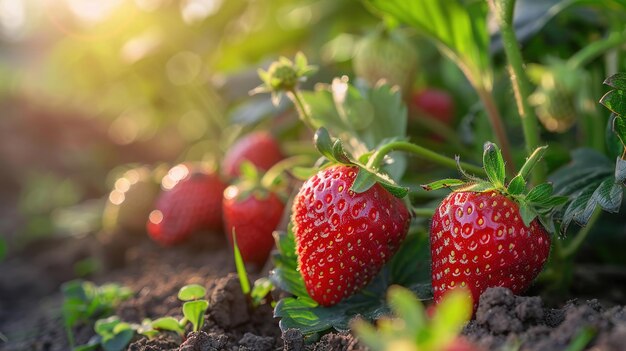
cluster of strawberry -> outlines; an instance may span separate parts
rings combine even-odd
[[[439,302],[447,291],[458,288],[470,290],[476,308],[479,296],[489,287],[507,287],[517,294],[526,290],[543,267],[550,251],[550,236],[540,221],[539,213],[562,200],[546,192],[539,195],[539,190],[550,187],[541,186],[524,195],[525,181],[520,173],[507,187],[504,183],[504,170],[500,152],[492,143],[485,151],[485,171],[490,177],[488,181],[473,177],[470,182],[453,179],[436,182],[424,188],[460,187],[441,202],[432,219],[430,234],[432,261],[432,283],[435,301]],[[330,306],[353,294],[368,284],[394,254],[407,234],[411,217],[404,201],[395,197],[378,183],[360,194],[351,189],[360,170],[357,166],[339,164],[325,168],[304,183],[294,201],[292,219],[296,239],[299,267],[309,295],[322,306]],[[488,167],[496,162],[491,161],[493,153],[502,167],[496,172]]]
[[[284,208],[284,197],[274,189],[269,189],[256,182],[244,181],[240,169],[244,163],[261,171],[266,171],[284,158],[279,145],[272,135],[266,132],[253,132],[236,141],[223,158],[221,166],[221,174],[198,163],[185,163],[174,166],[157,182],[153,179],[158,172],[151,172],[146,167],[130,170],[118,179],[110,196],[105,216],[105,229],[111,230],[117,228],[126,232],[147,232],[152,239],[163,246],[170,246],[183,242],[196,233],[205,232],[219,232],[223,229],[232,244],[232,232],[236,232],[238,246],[245,262],[261,266],[265,263],[274,244],[272,233],[280,221]]]

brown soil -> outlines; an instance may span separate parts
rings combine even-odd
[[[159,247],[145,237],[119,234],[98,237],[49,239],[32,245],[0,264],[0,331],[9,341],[0,343],[0,349],[9,351],[28,350],[70,350],[60,316],[61,297],[59,291],[60,284],[75,277],[74,263],[91,256],[102,258],[104,269],[87,278],[97,283],[118,282],[131,288],[136,294],[117,308],[116,314],[127,322],[140,322],[144,318],[157,318],[163,316],[181,317],[181,303],[176,297],[178,290],[186,284],[197,283],[207,288],[210,305],[202,331],[190,333],[185,341],[173,334],[164,334],[153,340],[137,336],[127,349],[136,351],[177,350],[193,351],[220,350],[294,350],[367,350],[351,334],[332,333],[323,336],[316,342],[306,344],[299,330],[288,330],[282,335],[269,303],[253,308],[241,291],[231,253],[225,238],[213,233],[198,234],[191,243],[171,248]],[[564,350],[587,326],[596,334],[587,347],[596,350],[621,350],[626,341],[626,309],[622,307],[604,307],[595,300],[583,301],[572,300],[559,308],[545,307],[540,297],[515,297],[507,289],[490,289],[481,299],[476,318],[463,330],[466,337],[488,350],[499,349],[505,346],[519,346],[519,350]],[[94,334],[91,326],[82,326],[73,330],[78,344],[87,342]],[[267,273],[262,270],[250,276],[252,280]]]

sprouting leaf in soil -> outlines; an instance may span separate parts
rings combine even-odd
[[[256,280],[251,291],[250,295],[252,299],[254,304],[258,306],[274,287],[272,283],[269,278],[262,277]]]
[[[203,326],[204,322],[204,315],[209,305],[208,301],[204,300],[197,300],[195,301],[188,301],[183,304],[183,314],[185,318],[192,323],[193,327],[193,331],[198,331]]]
[[[130,324],[121,321],[118,316],[112,316],[105,319],[99,319],[95,324],[94,329],[97,334],[101,337],[100,344],[105,351],[121,351],[126,349],[126,347],[134,335],[135,332],[132,328]]]
[[[178,298],[182,301],[189,301],[204,298],[206,294],[206,288],[198,284],[191,284],[183,287],[179,290],[178,294]]]
[[[392,316],[386,316],[378,320],[376,328],[362,319],[356,320],[353,324],[353,329],[361,341],[375,351],[383,351],[395,349],[420,350],[445,350],[454,341],[472,315],[472,305],[470,293],[465,290],[455,289],[446,294],[431,316],[428,315],[418,297],[408,289],[396,285],[389,288],[387,295],[388,304],[393,312]]]
[[[5,240],[1,237],[0,238],[0,262],[5,258],[6,254],[6,244]]]
[[[249,294],[250,290],[250,285],[249,281],[243,260],[239,249],[237,244],[236,235],[236,231],[233,227],[232,232],[233,246],[236,268],[240,283],[243,294],[245,295]]]
[[[61,287],[63,297],[62,312],[64,323],[70,344],[73,345],[74,341],[72,329],[79,323],[90,323],[99,318],[103,318],[112,314],[114,307],[118,305],[121,301],[128,299],[132,294],[131,290],[118,284],[106,284],[98,286],[89,281],[75,280],[64,283]]]
[[[175,332],[180,335],[184,335],[185,330],[184,329],[179,322],[179,321],[172,317],[162,317],[155,320],[151,323],[152,328],[160,330],[166,330]]]

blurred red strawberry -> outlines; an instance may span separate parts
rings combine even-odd
[[[235,177],[239,176],[241,163],[246,160],[253,164],[257,168],[261,170],[266,170],[276,163],[283,159],[283,155],[281,151],[278,143],[272,135],[263,131],[257,131],[249,134],[236,141],[226,153],[222,162],[222,173],[228,177]]]
[[[232,234],[235,229],[237,244],[244,262],[254,264],[261,268],[266,261],[274,244],[273,232],[279,223],[284,211],[284,203],[275,192],[264,189],[247,190],[245,185],[231,185],[224,191],[223,208],[225,232],[232,246]]]
[[[163,191],[157,199],[156,208],[150,214],[147,226],[148,233],[152,239],[163,245],[168,246],[183,241],[195,232],[203,229],[214,230],[221,228],[222,222],[221,202],[223,192],[226,186],[216,173],[205,171],[197,167],[181,164],[171,169],[163,179],[162,184]]]
[[[449,126],[453,124],[454,110],[454,102],[450,94],[442,90],[431,88],[426,88],[413,94],[410,102],[411,116],[426,117],[433,118]]]

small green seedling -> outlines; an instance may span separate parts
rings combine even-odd
[[[7,250],[6,243],[4,239],[0,237],[0,263],[5,258]]]
[[[250,292],[250,285],[249,281],[243,260],[237,243],[236,236],[236,232],[234,227],[232,230],[233,246],[236,269],[239,278],[242,291],[244,295],[248,295]]]
[[[131,290],[118,284],[105,284],[99,287],[90,281],[74,280],[63,284],[61,288],[64,298],[62,306],[62,313],[65,327],[70,345],[74,346],[74,339],[72,329],[80,323],[90,323],[99,318],[107,317],[112,314],[115,307],[122,301],[127,299],[133,295]]]
[[[260,278],[256,280],[252,289],[251,290],[249,280],[240,251],[237,244],[235,228],[234,227],[232,232],[233,240],[233,247],[236,269],[239,279],[243,295],[249,295],[254,306],[258,306],[269,293],[273,289],[273,285],[268,278]]]
[[[96,333],[96,336],[92,337],[88,343],[74,348],[73,351],[87,351],[96,350],[100,347],[105,351],[123,351],[131,341],[135,334],[136,327],[128,323],[121,321],[118,316],[112,316],[105,319],[99,319],[95,324],[94,329]]]
[[[388,303],[394,315],[394,318],[382,318],[377,321],[377,328],[362,319],[355,322],[352,327],[362,342],[375,350],[390,350],[407,346],[407,349],[414,349],[428,351],[442,350],[459,341],[457,337],[465,323],[470,319],[472,311],[472,304],[469,292],[460,289],[456,289],[445,295],[441,303],[437,305],[436,310],[432,317],[428,316],[422,304],[410,290],[399,286],[393,286],[389,288],[387,297]]]
[[[151,324],[151,328],[158,330],[167,330],[175,332],[184,338],[185,330],[185,325],[189,322],[192,324],[194,332],[200,330],[204,323],[204,316],[209,304],[207,300],[202,299],[206,294],[206,290],[203,286],[196,284],[191,284],[183,287],[179,290],[178,297],[181,301],[185,301],[182,308],[184,317],[179,321],[172,317],[164,317],[154,320]]]

